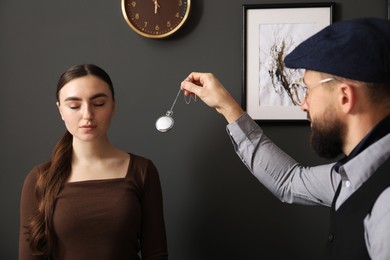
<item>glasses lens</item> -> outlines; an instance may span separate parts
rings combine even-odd
[[[292,83],[290,87],[294,104],[297,105],[299,105],[303,103],[305,97],[306,89],[302,84],[298,83]]]

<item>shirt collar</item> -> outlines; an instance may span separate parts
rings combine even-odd
[[[338,173],[340,167],[356,156],[362,151],[372,144],[374,143],[389,133],[390,133],[390,116],[387,116],[374,127],[358,144],[351,152],[348,156],[345,157],[340,160],[335,164],[334,168]]]

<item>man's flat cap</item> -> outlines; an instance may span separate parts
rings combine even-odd
[[[290,68],[312,70],[361,81],[368,82],[390,82],[390,20],[375,18],[361,18],[333,23],[309,38],[296,47],[292,52],[285,57],[285,63],[286,67]]]

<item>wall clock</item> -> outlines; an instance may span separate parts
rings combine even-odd
[[[163,38],[171,35],[181,28],[187,19],[190,11],[191,0],[122,0],[122,11],[125,19],[129,26],[138,34],[150,38]]]

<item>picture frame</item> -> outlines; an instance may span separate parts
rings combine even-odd
[[[304,70],[291,70],[284,67],[284,57],[300,43],[333,22],[335,2],[321,2],[323,3],[277,4],[243,4],[243,75],[242,108],[256,121],[307,121],[307,115],[298,105],[294,105],[289,88],[290,84],[302,79]]]

